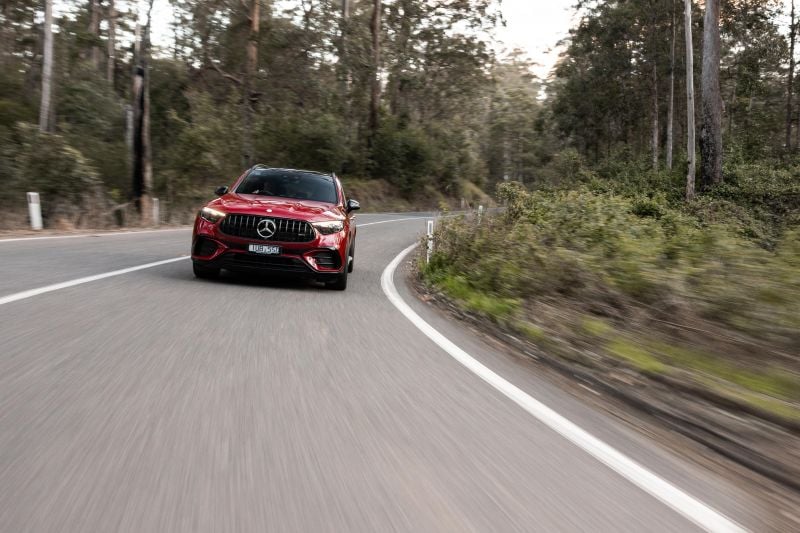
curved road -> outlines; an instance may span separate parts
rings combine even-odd
[[[184,532],[205,531],[604,531],[613,532],[729,530],[737,525],[762,532],[766,508],[730,482],[684,460],[537,376],[533,368],[499,351],[414,298],[406,285],[406,261],[387,279],[417,318],[522,392],[517,400],[457,360],[400,312],[381,287],[381,275],[396,256],[419,237],[426,219],[400,215],[360,215],[356,269],[344,294],[310,285],[228,278],[215,282],[195,280],[187,258],[72,285],[73,280],[176,258],[188,252],[190,233],[188,229],[69,238],[0,241],[0,532],[81,531]],[[527,397],[543,403],[611,450],[650,473],[652,479],[591,453],[594,440],[585,446],[527,408]],[[701,506],[687,514],[680,493]]]

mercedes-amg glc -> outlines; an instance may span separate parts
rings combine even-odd
[[[203,207],[198,214],[194,226],[191,255],[195,276],[202,278],[216,278],[221,270],[295,275],[314,278],[332,288],[342,290],[346,289],[348,273],[353,269],[356,229],[352,212],[360,208],[358,201],[346,198],[340,181],[336,176],[309,171],[265,167],[258,165],[245,172],[230,189],[221,186],[215,191],[218,197]]]

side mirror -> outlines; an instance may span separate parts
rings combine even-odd
[[[215,192],[216,196],[222,196],[228,192],[228,187],[222,186],[216,188],[214,192]]]
[[[358,201],[351,199],[347,199],[346,211],[349,213],[360,209],[360,205]]]

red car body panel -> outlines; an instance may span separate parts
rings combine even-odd
[[[237,259],[247,259],[246,270],[262,270],[277,273],[296,274],[313,277],[325,281],[345,272],[353,252],[356,234],[355,216],[348,211],[340,180],[331,175],[338,199],[336,204],[307,200],[228,192],[203,206],[225,213],[225,217],[213,223],[197,214],[194,226],[191,257],[195,264],[206,267],[236,270],[229,265],[238,263]],[[255,236],[238,236],[225,233],[221,225],[230,215],[248,215],[278,220],[299,221],[310,223],[340,221],[343,225],[342,231],[325,235],[315,228],[313,238],[306,242],[297,242],[274,240],[265,241]],[[249,244],[267,244],[280,246],[281,253],[262,260],[264,264],[258,263],[258,257],[248,251]],[[318,264],[314,255],[334,252],[338,258],[336,268]],[[250,171],[238,178],[229,191],[235,191]],[[275,264],[275,258],[281,258],[286,261],[287,269]],[[207,240],[216,245],[212,252]],[[203,246],[198,246],[199,239],[203,239]]]

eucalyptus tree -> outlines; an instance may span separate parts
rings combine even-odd
[[[695,181],[696,167],[695,156],[695,111],[694,88],[693,48],[692,27],[692,4],[691,0],[685,0],[684,20],[684,24],[686,59],[685,61],[686,69],[686,78],[687,110],[687,166],[686,189],[685,196],[687,201],[692,201],[695,197],[696,192]]]
[[[53,5],[52,0],[45,0],[43,52],[41,98],[39,117],[39,130],[42,132],[52,132],[51,107],[53,60]]]
[[[722,101],[720,85],[720,0],[706,0],[703,30],[703,48],[701,82],[701,114],[700,147],[701,156],[700,173],[701,183],[704,190],[723,181],[722,171],[723,151],[722,144]]]

